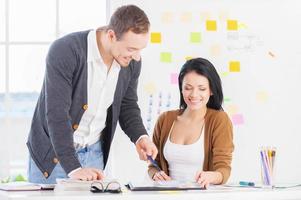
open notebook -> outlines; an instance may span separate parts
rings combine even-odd
[[[173,180],[171,181],[159,181],[139,182],[131,182],[126,185],[128,189],[129,189],[133,191],[157,191],[176,190],[205,190],[205,188],[201,188],[199,184],[194,182],[178,181]]]
[[[46,190],[50,190],[54,189],[54,184],[38,184],[26,182],[20,181],[16,182],[2,183],[0,185],[0,190],[9,191],[29,191]]]

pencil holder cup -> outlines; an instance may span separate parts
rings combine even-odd
[[[275,162],[276,150],[275,148],[266,147],[262,147],[260,151],[260,159],[261,175],[262,187],[265,188],[270,189],[274,188],[275,184],[274,179],[275,176],[274,171]]]

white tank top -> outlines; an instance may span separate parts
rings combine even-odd
[[[164,157],[167,161],[169,166],[168,171],[169,169],[169,174],[172,179],[182,181],[195,181],[195,176],[198,170],[203,169],[204,153],[204,134],[205,124],[202,130],[201,136],[199,138],[195,143],[187,145],[177,144],[170,141],[170,135],[174,125],[173,123],[163,150]]]

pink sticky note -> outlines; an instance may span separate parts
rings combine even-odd
[[[239,125],[244,124],[244,119],[242,114],[236,114],[232,115],[232,121],[234,125]]]
[[[178,84],[178,75],[180,74],[176,73],[171,73],[170,76],[171,84]]]

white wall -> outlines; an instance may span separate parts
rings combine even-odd
[[[178,92],[177,85],[170,84],[170,74],[178,72],[185,61],[185,56],[199,56],[207,58],[213,63],[221,74],[225,97],[231,99],[224,104],[224,108],[232,119],[236,113],[242,115],[244,121],[241,125],[234,123],[234,133],[235,151],[233,157],[233,169],[230,181],[247,180],[260,181],[259,150],[260,146],[277,146],[276,171],[276,182],[301,182],[301,175],[299,171],[301,164],[299,142],[301,138],[299,124],[301,120],[300,106],[301,96],[299,87],[301,74],[301,39],[300,2],[296,0],[286,1],[259,0],[255,1],[227,1],[167,0],[161,1],[157,0],[147,1],[132,0],[122,1],[112,1],[111,10],[123,4],[136,4],[145,10],[151,21],[151,32],[161,32],[162,38],[162,44],[150,44],[143,52],[143,66],[139,88],[139,103],[142,110],[143,118],[146,126],[153,125],[157,117],[157,108],[161,111],[178,107]],[[114,169],[115,175],[125,179],[142,178],[146,168],[137,157],[133,145],[118,131],[113,145]],[[202,40],[200,44],[189,44],[189,33],[197,31],[202,33]],[[238,21],[240,28],[236,31],[227,31],[226,24],[226,19],[233,19]],[[171,63],[160,63],[160,52],[168,51],[172,53],[173,59]],[[217,31],[205,31],[205,19],[217,20]],[[240,60],[240,72],[229,72],[228,63],[232,60]],[[162,16],[167,12],[172,13],[171,23],[163,23]],[[185,22],[181,21],[182,13],[191,13],[191,19]],[[169,93],[171,97],[171,107],[165,106]],[[149,106],[149,94],[153,94],[153,105]],[[151,122],[146,121],[149,116],[148,109],[152,109]],[[160,92],[163,106],[158,105]],[[214,45],[219,48],[219,52],[212,51]]]

